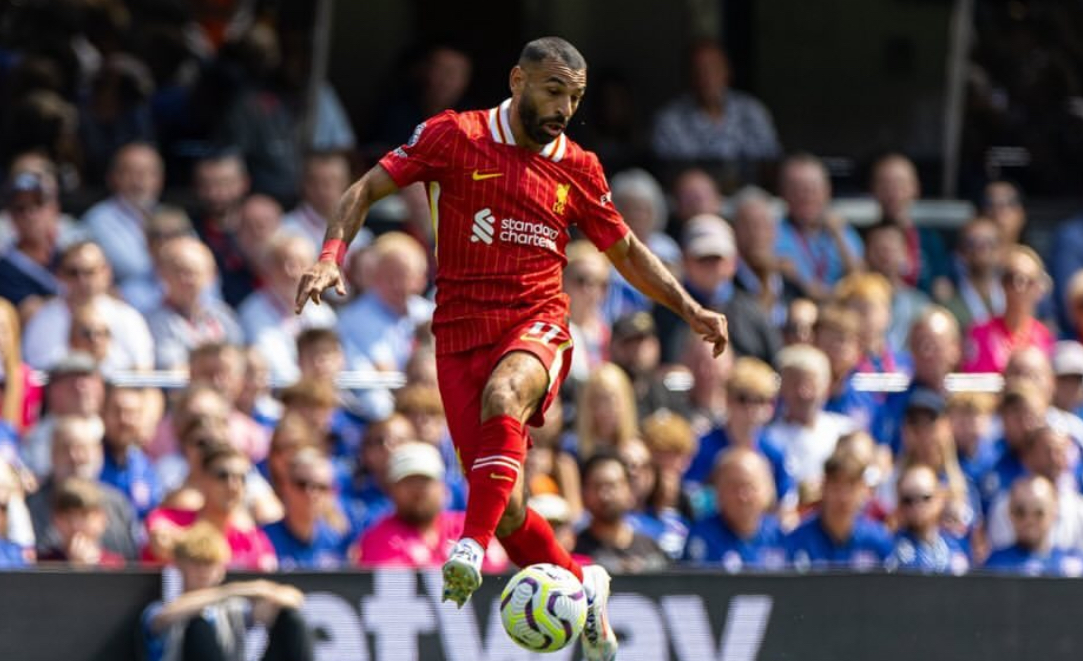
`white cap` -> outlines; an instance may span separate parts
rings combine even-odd
[[[1052,364],[1054,372],[1057,376],[1066,375],[1083,375],[1083,344],[1072,340],[1064,340],[1056,343],[1053,355]]]
[[[531,497],[528,502],[528,507],[536,512],[548,521],[565,523],[569,521],[571,517],[571,510],[567,500],[556,494],[548,493],[544,493]]]
[[[734,234],[728,222],[720,216],[713,214],[700,214],[687,220],[685,224],[682,236],[682,244],[685,254],[693,259],[708,256],[717,256],[730,259],[736,255],[736,248]]]
[[[408,442],[395,449],[390,457],[388,469],[388,483],[395,483],[408,476],[419,475],[435,479],[442,480],[445,474],[445,466],[437,448],[430,444],[421,442]]]

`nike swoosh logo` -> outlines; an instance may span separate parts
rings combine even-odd
[[[492,479],[497,479],[515,482],[514,478],[508,476],[492,473],[488,476]]]
[[[501,177],[504,175],[500,172],[485,173],[474,170],[472,173],[472,177],[473,181],[481,181],[494,178]]]

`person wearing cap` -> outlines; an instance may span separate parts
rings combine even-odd
[[[766,361],[781,347],[781,338],[753,296],[734,287],[733,278],[737,264],[737,253],[733,230],[727,221],[715,214],[700,214],[689,219],[683,227],[682,248],[683,284],[693,299],[705,307],[724,313],[729,321],[730,344],[737,355],[750,355]],[[689,327],[673,311],[656,305],[654,313],[662,349],[662,361],[668,363],[676,361]]]
[[[1083,497],[1080,493],[1077,478],[1072,472],[1069,459],[1074,448],[1071,438],[1049,426],[1044,425],[1028,433],[1021,459],[1027,475],[1034,475],[1046,478],[1054,487],[1057,493],[1058,505],[1052,528],[1048,533],[1051,544],[1059,548],[1083,551]],[[1017,541],[1010,514],[1010,493],[1001,493],[993,503],[986,517],[986,528],[989,547],[994,551],[1011,546]]]
[[[0,297],[7,299],[17,306],[30,297],[45,298],[56,296],[61,288],[54,272],[57,259],[60,211],[55,181],[38,172],[22,172],[15,175],[7,190],[6,210],[10,215],[15,231],[13,242],[0,255]]]
[[[780,190],[787,207],[787,214],[780,224],[775,249],[776,256],[786,263],[785,271],[788,277],[798,285],[803,295],[818,301],[827,299],[836,282],[846,275],[860,269],[863,256],[863,244],[856,231],[841,218],[830,211],[831,187],[828,171],[823,162],[813,154],[799,153],[788,157],[782,164],[780,172]]]
[[[881,524],[868,518],[862,513],[870,496],[866,478],[869,465],[864,459],[843,449],[832,454],[823,465],[822,499],[819,510],[790,533],[785,542],[788,559],[797,571],[840,569],[867,571],[880,568],[892,550],[891,534]]]
[[[360,536],[351,550],[352,560],[361,567],[439,568],[447,560],[448,554],[461,533],[464,513],[446,511],[445,465],[436,447],[423,442],[408,442],[398,447],[390,456],[387,475],[391,500],[394,504],[394,511]],[[483,572],[500,572],[507,566],[507,558],[500,544],[491,544],[486,551],[482,565]]]
[[[110,266],[99,246],[91,241],[79,241],[65,248],[59,259],[60,280],[63,285],[63,294],[44,304],[27,322],[23,339],[23,352],[28,364],[38,369],[46,369],[66,354],[73,310],[92,302],[107,320],[112,340],[103,367],[110,370],[152,369],[154,365],[154,349],[153,340],[145,320],[135,308],[109,294],[112,278]]]
[[[1073,340],[1062,340],[1055,345],[1052,364],[1056,382],[1053,394],[1053,405],[1058,409],[1072,413],[1077,416],[1083,415],[1083,344]]]
[[[583,392],[590,387],[585,384],[596,382],[604,372],[615,366],[624,373],[631,382],[637,417],[642,418],[662,408],[683,412],[688,408],[686,393],[674,389],[664,378],[661,369],[661,350],[657,327],[651,313],[637,312],[618,319],[613,325],[609,345],[609,356],[611,363],[604,363],[594,369],[579,390]]]
[[[127,301],[138,308],[146,310],[159,297],[154,268],[146,234],[145,221],[157,206],[164,181],[164,166],[161,157],[155,148],[146,143],[134,142],[120,147],[113,156],[107,176],[107,183],[112,195],[89,209],[83,216],[83,221],[94,241],[99,244],[112,267],[120,292]]]

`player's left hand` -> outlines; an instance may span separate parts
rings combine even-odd
[[[689,323],[693,330],[705,340],[713,345],[713,357],[719,357],[725,350],[728,344],[728,323],[725,315],[705,308],[701,308],[692,315]]]

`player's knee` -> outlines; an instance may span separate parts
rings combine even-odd
[[[520,418],[522,412],[526,407],[521,390],[511,378],[494,378],[487,383],[482,395],[482,418],[486,419],[500,415],[508,415],[513,417]]]

